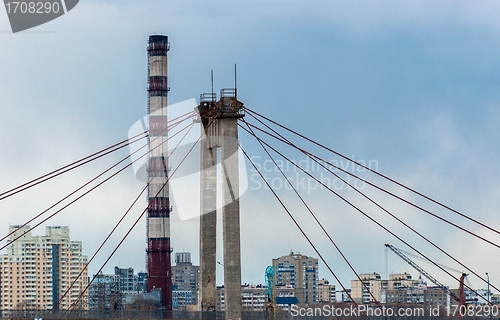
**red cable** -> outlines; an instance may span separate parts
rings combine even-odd
[[[2,247],[0,249],[1,250],[16,241],[27,233],[34,229],[54,216],[92,191],[118,174],[149,153],[148,151],[118,171],[81,195],[63,207],[32,227],[25,231],[25,232]],[[60,203],[76,192],[97,179],[104,174],[109,171],[120,163],[126,160],[130,156],[127,156],[88,182],[83,186],[79,188],[66,197],[65,198],[36,216],[9,234],[10,235],[14,233],[31,222],[45,213],[56,205]],[[167,139],[170,139],[184,130],[189,126],[193,126],[193,124],[189,124],[178,132]],[[145,146],[149,145],[147,144],[132,153],[133,154],[137,152]],[[4,239],[9,236],[7,236],[2,239]],[[160,145],[156,146],[159,147]]]
[[[131,141],[130,140],[135,138],[141,135],[146,133],[146,131],[135,136],[123,141],[76,161],[62,167],[39,177],[7,191],[0,194],[0,200],[5,199],[22,191],[24,191],[34,186],[77,168],[83,165],[98,159],[104,156],[120,149],[145,137]],[[173,119],[167,122],[171,122],[182,117],[191,116],[195,112],[190,112]],[[172,125],[166,130],[169,130],[177,125],[181,122],[187,120],[185,119]],[[111,150],[102,154],[99,154],[109,149]],[[122,143],[129,142],[126,144]],[[87,159],[90,160],[83,161]],[[117,147],[114,149],[111,148]]]
[[[118,150],[127,146],[129,144],[124,144],[113,149],[101,154],[94,157],[86,161],[83,161],[97,154],[95,153],[91,155],[76,161],[39,177],[21,185],[5,192],[0,195],[0,200],[3,200],[14,195],[18,193],[26,190],[41,183],[56,177],[62,174],[77,168],[83,165],[98,159],[113,152]],[[147,137],[145,136],[132,141],[136,142]],[[97,153],[101,153],[103,150],[107,150],[115,146],[115,145],[102,150]],[[138,135],[146,134],[144,133]],[[124,142],[122,141],[120,144]]]
[[[252,114],[253,113],[282,128],[322,148],[335,154],[340,157],[349,161],[379,176],[428,200],[459,215],[496,233],[500,235],[500,231],[497,230],[483,223],[478,220],[468,216],[438,201],[399,182],[368,167],[350,158],[307,137],[274,121],[256,112],[245,107],[245,109],[249,114],[255,118]]]
[[[162,186],[155,195],[154,198],[151,199],[146,207],[132,226],[124,236],[107,259],[88,284],[84,290],[70,307],[66,310],[65,314],[76,305],[77,302],[80,301],[83,296],[97,276],[115,253],[133,229],[137,224],[149,207],[164,188],[171,178],[179,168],[196,145],[203,136],[203,131],[202,133],[195,143],[194,143],[175,169]],[[215,119],[212,119],[208,126],[212,124]]]
[[[261,140],[255,133],[244,119],[241,119],[247,126],[250,131],[251,135],[255,137],[263,149],[269,157],[290,186],[294,192],[304,205],[325,234],[329,239],[349,267],[375,302],[380,308],[384,308],[375,297],[363,281],[359,275],[355,270],[352,265],[328,233],[316,216],[312,211],[303,198],[289,180],[287,176],[283,172],[274,159],[264,146]],[[240,124],[237,124],[244,129]]]
[[[281,153],[274,148],[270,146],[270,145],[263,141],[267,146],[284,158],[293,165],[313,179],[322,185],[331,192],[348,204],[369,219],[390,234],[405,244],[433,264],[450,276],[457,281],[460,280],[454,276],[438,264],[429,258],[407,242],[395,234],[384,226],[357,207],[351,202],[343,197],[335,191],[321,181],[316,178],[297,165]],[[477,294],[481,297],[475,290],[466,285],[465,286]],[[262,141],[260,138],[256,137],[258,139]]]
[[[340,285],[347,294],[351,300],[355,305],[358,309],[359,306],[354,300],[350,294],[332,269],[323,257],[319,251],[309,238],[293,216],[273,189],[270,185],[245,151],[240,144],[240,147],[245,156],[255,169],[267,186],[284,209],[292,220],[299,230],[309,243],[313,249]]]
[[[86,264],[84,268],[80,272],[79,274],[57,303],[57,307],[61,303],[64,298],[71,289],[81,276],[85,270],[87,270],[89,265],[100,251],[104,245],[106,243],[117,228],[136,203],[140,197],[148,187],[148,184],[146,184],[142,191],[139,194],[125,213],[117,223],[91,258]],[[177,147],[184,139],[193,127],[194,125],[190,123],[190,126],[175,148],[174,148],[170,154],[170,157],[174,153]],[[151,178],[149,182],[150,184],[153,178]],[[181,130],[178,132],[182,132],[185,128]]]
[[[473,236],[498,248],[500,248],[500,245],[497,244],[485,238],[454,223],[438,215],[399,196],[366,180],[351,173],[327,161],[324,161],[333,167],[368,184],[373,187],[378,189],[422,211],[438,219],[459,229]],[[276,137],[265,131],[251,124],[249,125],[271,136],[278,140],[282,140]],[[310,154],[310,153],[292,144],[295,147],[304,153],[304,152]],[[284,143],[290,144],[286,138]]]
[[[141,196],[147,189],[148,185],[147,183],[133,202],[108,235],[93,255],[87,262],[81,270],[79,274],[64,293],[55,306],[53,306],[53,310],[56,306],[58,310],[60,304],[73,287],[75,283],[79,280],[84,271],[87,270],[89,265],[100,251],[111,236],[131,210]],[[153,180],[151,178],[150,182]]]

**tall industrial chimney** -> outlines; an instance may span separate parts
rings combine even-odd
[[[171,279],[170,214],[169,189],[167,181],[168,175],[168,157],[167,141],[168,137],[167,126],[167,96],[169,89],[167,81],[167,53],[169,49],[168,37],[161,35],[150,35],[148,46],[148,88],[149,138],[148,183],[148,194],[149,206],[147,212],[147,251],[148,291],[161,288],[162,304],[166,311],[172,311],[172,283]]]

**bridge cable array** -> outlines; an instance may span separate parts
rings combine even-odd
[[[106,153],[96,153],[92,155],[98,154],[97,158],[86,157],[60,168],[22,185],[6,192],[2,193],[8,197],[32,187],[42,182],[74,169],[98,158],[122,148],[128,144],[119,143],[105,149]],[[146,150],[143,154],[108,177],[78,197],[32,227],[25,231],[20,235],[10,239],[6,245],[0,248],[0,251],[21,238],[26,234],[65,209],[121,172],[145,156],[149,154],[150,150]],[[54,312],[64,298],[78,281],[90,263],[115,231],[130,211],[147,188],[147,184],[132,204],[123,215],[91,258],[82,269],[79,274],[53,308]],[[48,208],[11,232],[0,240],[4,240],[47,212],[73,195],[77,192],[129,158],[129,155],[122,159],[107,169]],[[183,122],[192,119],[194,112],[189,112],[168,122],[167,130],[171,130]],[[190,123],[174,134],[169,136],[165,142],[185,131],[184,135],[168,156],[172,155],[194,125],[194,123]],[[146,208],[118,245],[100,269],[99,273],[104,266],[136,225],[147,209]],[[138,137],[145,134],[143,133],[126,140],[130,144],[137,142],[149,136]],[[87,287],[74,302],[71,307],[76,305],[95,278],[95,276]],[[130,154],[135,154],[149,145],[149,141]],[[15,190],[15,193],[8,194],[11,190]],[[119,148],[112,148],[119,144]],[[159,147],[163,144],[159,144],[154,149]],[[151,142],[160,137],[154,138]],[[185,157],[179,165],[184,161]],[[164,188],[165,184],[160,191]]]
[[[170,180],[175,174],[191,152],[198,143],[203,136],[202,132],[199,137],[186,153],[174,170],[168,176],[165,182],[162,186],[157,192],[151,199],[148,203],[145,209],[140,214],[137,219],[120,241],[93,277],[86,287],[79,296],[73,303],[66,311],[65,314],[75,308],[78,303],[83,297],[85,293],[93,282],[97,277],[102,270],[126,239],[132,231],[137,225],[140,220],[144,215],[149,207],[165,187]],[[171,155],[186,136],[187,131],[174,149],[170,154]],[[213,122],[214,118],[209,124],[209,127]],[[192,123],[190,129],[195,125]]]
[[[277,122],[254,111],[250,109],[246,108],[244,109],[251,115],[256,115],[284,129],[289,132],[330,152],[348,161],[353,163],[362,168],[393,183],[438,205],[458,215],[475,223],[500,235],[500,231],[486,224],[444,204],[422,193],[399,182],[391,178],[386,175],[382,174],[375,170],[338,152],[299,133],[282,125]]]
[[[495,247],[500,248],[500,245],[411,201],[339,166],[299,146],[278,132],[273,126],[282,129],[305,142],[310,143],[339,157],[383,179],[449,211],[481,227],[500,235],[500,231],[445,204],[426,195],[334,150],[255,111],[245,108],[245,112],[259,124],[250,123],[242,118],[239,124],[241,128],[257,141],[287,183],[329,240],[379,308],[383,307],[366,285],[345,255],[300,193],[280,167],[275,159],[268,150],[271,150],[341,200],[389,234],[410,248],[423,258],[455,280],[461,281],[442,266],[376,219],[306,170],[256,134],[257,131],[301,153],[372,204],[429,244],[485,283],[488,281],[434,242],[369,196],[347,180],[334,171],[339,171],[414,208],[453,227]],[[121,141],[108,147],[4,192],[0,194],[0,201],[61,175],[146,138],[148,142],[131,154],[135,154],[149,145],[149,135],[145,131],[129,139]],[[246,151],[240,146],[243,153],[296,226],[355,305],[358,306],[338,277],[297,220],[258,168]],[[7,242],[0,250],[4,249],[38,226],[47,221],[118,174],[149,153],[149,149],[139,157],[115,172],[30,228]],[[100,178],[126,160],[127,156],[70,193],[5,236],[0,241],[5,240]],[[56,309],[87,269],[90,264],[130,212],[146,189],[146,185],[125,212],[67,290],[54,307]],[[147,211],[151,201],[138,217],[79,296],[65,312],[74,309],[92,283],[119,248]],[[166,130],[170,131],[195,115],[193,111],[168,121]],[[184,135],[168,156],[172,155],[195,124],[191,123],[181,129],[171,136],[166,141],[184,131]],[[203,136],[203,131],[195,144],[192,146],[155,196],[159,194]],[[486,301],[487,300],[467,284],[463,285]],[[491,283],[492,288],[500,290]],[[210,126],[215,119],[211,119]]]
[[[376,202],[367,196],[352,184],[342,178],[323,164],[318,162],[318,160],[350,175],[357,179],[386,192],[407,203],[422,210],[427,211],[427,210],[382,188],[381,188],[370,182],[355,175],[350,172],[319,157],[298,147],[275,131],[273,132],[279,136],[273,135],[266,131],[251,124],[248,124],[280,141],[291,146],[300,151],[318,164],[323,168],[368,200],[407,228],[453,260],[487,284],[487,280],[445,251],[419,232]],[[266,143],[264,142],[270,148],[284,158],[290,163],[302,171],[304,170],[298,166],[289,159]],[[324,186],[322,182],[313,177],[308,172],[303,172],[307,175],[316,180],[316,181]],[[466,229],[467,233],[471,233],[478,238],[483,239],[482,237]],[[428,261],[437,266],[439,265],[435,262],[431,262],[430,258],[425,257]],[[494,246],[498,247],[498,244],[493,243]],[[495,289],[498,290],[495,286],[491,286]],[[458,281],[457,277],[452,277]],[[460,230],[465,228],[459,227]],[[328,185],[324,187],[328,189]],[[491,243],[487,239],[486,242]]]
[[[241,120],[247,125],[248,131],[240,125],[239,126],[252,135],[256,138],[263,149],[272,161],[281,174],[308,211],[330,241],[346,263],[359,280],[375,302],[381,309],[382,306],[372,293],[367,286],[360,277],[339,247],[332,238],[318,219],[311,209],[307,204],[304,199],[290,181],[283,171],[277,164],[275,160],[267,150],[262,140],[258,138],[249,125],[245,120]],[[326,261],[322,258],[323,262],[348,295],[351,300],[354,301],[349,293],[344,286],[340,281]],[[292,219],[301,232],[306,238],[313,247],[315,251],[317,250],[301,228],[288,210],[283,206],[287,213]],[[271,187],[267,181],[264,178],[263,180],[271,190]],[[252,163],[254,167],[259,173],[259,175],[263,178],[256,166]],[[250,160],[245,151],[246,158]],[[273,193],[276,198],[277,194],[274,192]]]
[[[44,214],[64,201],[108,172],[112,169],[128,159],[129,155],[127,155],[119,161],[111,166],[107,169],[99,174],[58,201],[45,210],[35,216],[23,224],[19,226],[8,234],[0,239],[1,242],[43,215]],[[144,154],[137,159],[124,167],[97,185],[69,203],[34,226],[30,228],[20,235],[13,239],[5,245],[0,248],[2,250],[13,242],[19,239],[23,236],[51,218],[95,189],[132,165],[136,161],[148,154],[147,150]],[[150,144],[147,142],[131,154],[134,154],[147,147]],[[183,121],[173,123],[169,129],[171,129],[180,124]],[[135,139],[130,142],[131,144],[140,140],[141,139]],[[181,131],[187,128],[190,125],[184,127]],[[173,137],[179,133],[177,133],[171,137]],[[182,120],[185,121],[186,119]]]
[[[343,200],[373,222],[396,238],[401,241],[446,273],[457,281],[460,280],[454,276],[431,259],[426,256],[380,223],[368,215],[360,209],[319,180],[303,169],[263,140],[258,137],[252,129],[252,127],[290,146],[303,153],[337,178],[388,214],[409,229],[431,244],[436,248],[475,275],[486,283],[488,281],[445,251],[420,233],[376,202],[366,195],[353,185],[341,177],[325,166],[327,164],[360,180],[365,182],[369,181],[360,178],[346,170],[332,164],[297,146],[266,124],[255,115],[261,115],[246,108],[245,111],[275,134],[251,124],[244,120],[241,121],[247,125],[247,129],[239,125],[252,136],[256,138],[275,165],[278,171],[283,174],[281,169],[265,148],[267,147],[272,150],[318,183]],[[300,137],[311,142],[318,144],[310,139],[289,129],[266,117],[262,116],[265,120],[294,133]],[[456,226],[460,229],[498,247],[498,245],[462,227]],[[483,298],[478,292],[465,284],[463,285]],[[428,212],[428,211],[404,199],[402,199],[406,202]],[[360,163],[342,155],[343,158],[358,164]],[[471,220],[483,226],[485,224],[469,217]],[[348,262],[348,264],[360,281],[359,276],[354,270]],[[383,189],[370,182],[369,184],[379,189]],[[317,219],[316,221],[325,232],[323,227]],[[289,179],[285,177],[289,186],[290,184]],[[327,149],[337,154],[338,153],[328,148]],[[447,206],[443,205],[444,208],[450,208]],[[493,284],[492,287],[498,290]],[[361,164],[364,168],[369,168]],[[400,200],[403,198],[397,196]],[[345,260],[345,256],[341,254]],[[319,163],[320,161],[326,164]],[[374,172],[371,168],[370,171]],[[376,299],[373,300],[377,303]],[[419,192],[414,193],[421,194]],[[441,220],[447,220],[443,218]]]

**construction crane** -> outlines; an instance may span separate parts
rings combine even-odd
[[[421,274],[432,282],[437,286],[447,290],[451,297],[455,300],[461,305],[465,305],[464,284],[464,280],[467,275],[468,274],[462,273],[460,280],[460,284],[459,288],[460,296],[458,297],[446,286],[440,282],[435,278],[423,269],[409,258],[400,250],[389,244],[385,244],[385,246],[393,251],[397,255],[411,266],[417,270]]]

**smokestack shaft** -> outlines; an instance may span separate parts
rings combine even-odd
[[[167,126],[167,97],[169,89],[167,79],[167,53],[169,49],[168,36],[153,35],[149,37],[148,52],[148,101],[150,150],[148,164],[148,199],[150,203],[147,214],[147,254],[148,290],[157,289],[162,289],[162,304],[168,312],[172,310],[171,266],[170,229],[170,210],[168,178],[168,148],[167,141],[168,137]],[[160,191],[164,185],[166,186]]]

